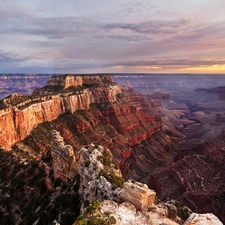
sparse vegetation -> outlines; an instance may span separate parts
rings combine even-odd
[[[109,172],[105,171],[107,170],[101,169],[99,173],[99,176],[102,176],[106,178],[108,182],[109,181],[111,183],[112,187],[112,189],[121,188],[122,188],[125,181],[126,180],[122,177],[119,177],[114,174],[114,173]]]
[[[84,86],[78,85],[76,86],[70,86],[62,91],[62,93],[70,93],[70,92],[74,93],[82,91],[86,89]]]
[[[79,216],[77,220],[77,224],[80,225],[111,225],[116,224],[116,219],[112,216],[107,217],[109,218],[103,218],[102,214],[99,212],[101,208],[100,207],[100,203],[98,200],[90,204],[89,205],[85,211],[84,214]]]
[[[99,156],[96,158],[101,162],[104,164],[102,165],[111,166],[111,162],[112,162],[109,158],[103,155]]]
[[[185,206],[183,202],[175,201],[174,205],[177,207],[178,212],[178,216],[184,221],[186,221],[190,215],[190,210],[186,207],[188,206]]]

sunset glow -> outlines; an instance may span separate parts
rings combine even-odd
[[[2,1],[0,7],[0,73],[13,73],[17,72],[26,73],[91,73],[118,72],[177,73],[181,72],[194,73],[225,73],[225,16],[224,12],[225,6],[225,0],[191,0],[187,2],[175,0],[118,0],[112,1],[98,0],[72,1],[68,0],[60,1],[49,0],[49,1],[40,0],[33,2],[27,0]]]

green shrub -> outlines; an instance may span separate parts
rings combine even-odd
[[[105,171],[107,170],[101,169],[99,173],[99,175],[105,177],[107,180],[108,181],[111,183],[112,187],[112,189],[121,188],[122,188],[125,181],[126,180],[122,177],[119,177],[114,174],[114,173],[109,172]]]
[[[98,156],[97,159],[101,162],[104,164],[102,165],[111,166],[111,161],[108,157],[101,155],[102,156]]]
[[[116,219],[112,216],[110,216],[108,220],[108,223],[109,225],[116,224]]]

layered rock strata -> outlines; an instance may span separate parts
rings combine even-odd
[[[120,88],[116,85],[111,85],[110,78],[109,78],[107,86],[99,87],[93,88],[95,89],[86,88],[82,91],[57,94],[42,97],[38,96],[32,97],[27,97],[20,95],[14,94],[5,99],[0,102],[0,146],[5,149],[9,149],[17,142],[22,140],[29,135],[33,128],[34,128],[41,123],[57,119],[59,115],[68,112],[72,113],[78,110],[88,110],[91,103],[114,102],[116,101],[116,95],[121,92]],[[65,85],[70,85],[70,78],[69,80]]]
[[[225,222],[224,215],[225,215],[224,186],[225,175],[224,173],[225,147],[225,131],[223,130],[220,136],[217,137],[186,151],[183,151],[179,153],[171,167],[152,172],[148,182],[149,187],[154,189],[159,194],[161,199],[179,199],[194,211],[204,213],[211,212],[218,216],[223,223]]]
[[[63,76],[53,76],[48,80],[46,85],[42,88],[38,88],[34,90],[33,95],[43,95],[54,94],[58,92],[60,90],[66,89],[71,86],[75,87],[80,86],[78,87],[85,86],[102,86],[109,85],[113,83],[113,78],[109,75],[65,75]]]
[[[138,183],[140,182],[130,181],[126,181],[128,182],[124,183],[123,189],[120,196],[125,201],[127,201],[133,204],[136,208],[137,209],[143,212],[147,212],[149,208],[150,208],[153,206],[155,198],[156,193],[152,190],[150,190],[146,184]]]

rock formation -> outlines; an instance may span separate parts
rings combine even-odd
[[[52,132],[52,127],[60,132],[64,139],[70,139],[70,144],[75,147],[75,151],[79,150],[83,145],[90,143],[94,140],[112,149],[113,153],[127,177],[132,177],[133,172],[129,168],[132,166],[140,178],[144,173],[147,177],[149,173],[157,165],[171,164],[173,158],[169,151],[177,149],[180,137],[176,137],[172,139],[162,131],[162,126],[159,115],[153,105],[145,100],[144,96],[130,88],[123,88],[122,90],[112,81],[111,77],[106,75],[98,76],[79,76],[76,81],[76,76],[66,75],[68,76],[59,76],[51,78],[47,86],[42,89],[48,91],[50,85],[53,91],[58,91],[57,87],[61,85],[63,89],[57,93],[45,96],[24,96],[14,94],[1,102],[0,122],[1,126],[0,141],[0,145],[6,149],[10,149],[12,145],[26,138],[25,143],[29,145],[35,146],[35,151],[43,152],[51,148],[48,143],[50,138],[48,134]],[[70,84],[76,84],[79,80],[84,86],[74,86],[66,87]],[[42,127],[40,132],[38,124]],[[51,126],[47,124],[51,121]],[[45,125],[49,127],[47,131]],[[42,134],[43,129],[45,134]]]
[[[195,213],[191,214],[187,221],[183,224],[186,225],[222,225],[222,224],[218,218],[214,215],[210,213],[206,214],[198,214]]]
[[[93,144],[85,148],[81,148],[78,164],[78,169],[80,176],[80,190],[79,190],[82,200],[82,204],[86,205],[96,200],[102,201],[105,199],[118,200],[122,185],[124,181],[121,174],[120,170],[112,160],[112,157],[109,157],[111,154],[110,150],[105,149],[101,146],[96,146]]]
[[[223,187],[224,178],[223,173],[224,138],[205,143],[213,147],[213,151],[208,150],[203,144],[194,149],[180,151],[179,146],[182,142],[183,136],[180,132],[184,127],[190,134],[189,125],[195,124],[194,119],[200,124],[203,120],[202,116],[206,119],[204,112],[193,112],[194,117],[190,116],[188,109],[185,105],[176,104],[169,99],[168,95],[159,93],[145,96],[128,87],[119,88],[108,75],[96,76],[79,76],[67,75],[52,77],[45,87],[35,91],[33,96],[25,96],[18,94],[14,94],[0,102],[0,146],[9,149],[13,147],[12,153],[26,155],[33,160],[37,160],[38,166],[44,170],[40,180],[32,181],[29,190],[30,195],[38,193],[37,188],[32,192],[34,182],[38,187],[39,181],[42,185],[41,197],[57,188],[57,192],[51,194],[58,195],[59,188],[66,197],[68,190],[70,198],[75,193],[70,190],[77,190],[79,182],[77,171],[81,174],[81,184],[79,194],[84,194],[81,198],[83,209],[88,203],[98,199],[102,200],[107,199],[121,201],[120,192],[124,192],[127,186],[127,193],[121,195],[129,201],[132,191],[131,181],[125,182],[123,188],[119,165],[123,174],[127,179],[134,178],[139,181],[147,183],[164,201],[172,198],[182,200],[196,212],[212,212],[219,216],[224,215],[223,198],[224,200]],[[180,208],[173,203],[149,205],[148,189],[138,187],[145,186],[134,182],[135,190],[148,194],[136,198],[132,203],[138,209],[145,211],[149,209],[149,216],[153,219],[167,218],[179,224]],[[37,213],[32,224],[42,218],[42,213]],[[18,195],[17,191],[10,189],[10,193],[14,193],[16,197],[10,196],[14,201]],[[25,195],[24,184],[21,184],[19,191]],[[220,116],[213,122],[218,123],[223,122]],[[52,209],[59,203],[53,201]],[[183,210],[185,217],[190,213]],[[59,220],[64,213],[60,210]],[[20,176],[21,172],[11,173]],[[33,168],[28,168],[30,174]],[[165,103],[168,109],[163,108]],[[60,131],[60,135],[56,132],[54,130]],[[112,154],[116,162],[114,164]],[[72,179],[76,176],[76,182]],[[89,143],[94,143],[91,147]],[[59,197],[59,202],[63,199]],[[27,159],[23,156],[23,160]],[[64,181],[63,185],[60,181]],[[26,205],[26,209],[30,207]]]
[[[186,151],[181,152],[177,156],[175,161],[170,168],[159,171],[152,172],[148,183],[150,188],[154,188],[156,192],[160,191],[161,195],[160,196],[161,199],[179,199],[196,212],[206,213],[211,212],[220,218],[222,222],[225,222],[224,217],[225,212],[224,189],[224,182],[225,178],[224,169],[225,151],[224,153],[225,145],[225,136],[223,131],[220,136],[217,137]]]
[[[53,164],[54,178],[60,178],[65,181],[68,179],[72,180],[75,176],[77,174],[76,163],[76,158],[74,154],[73,147],[70,145],[65,145],[64,141],[60,133],[54,130],[52,133],[53,137],[53,141],[51,154],[53,162],[51,163]]]
[[[95,203],[88,207],[89,210],[86,211],[74,225],[79,225],[83,223],[87,222],[91,224],[105,224],[128,225],[141,225],[139,224],[148,225],[157,225],[161,224],[168,225],[177,225],[179,224],[175,222],[166,217],[161,215],[156,212],[152,212],[144,213],[136,209],[135,206],[128,202],[124,202],[120,204],[110,200],[106,200],[100,203]],[[91,208],[94,209],[89,213]],[[98,207],[94,207],[92,206],[97,206]]]
[[[147,185],[134,181],[123,182],[122,180],[120,171],[113,162],[112,154],[109,149],[105,149],[101,146],[96,146],[92,144],[86,148],[81,148],[80,157],[78,163],[78,169],[81,177],[80,182],[80,188],[79,192],[83,203],[82,210],[84,214],[80,216],[75,224],[79,225],[84,223],[91,224],[116,224],[125,225],[130,224],[159,224],[163,222],[168,225],[177,225],[177,221],[182,221],[177,215],[178,215],[176,206],[171,203],[163,204],[165,203],[159,203],[155,204],[155,197],[156,193],[148,188]],[[92,203],[85,210],[85,208],[91,201]],[[115,202],[124,202],[120,204]]]
[[[96,87],[95,89],[85,88],[84,90],[59,94],[44,96],[45,97],[37,96],[32,96],[30,97],[19,95],[14,94],[3,100],[0,103],[0,146],[6,149],[10,149],[15,143],[22,140],[29,135],[32,130],[38,125],[44,122],[54,120],[64,113],[68,112],[72,113],[79,109],[80,110],[88,110],[91,103],[114,102],[116,101],[116,95],[121,92],[120,88],[116,85],[111,83],[110,77],[106,86],[100,87]],[[101,75],[96,77],[101,80]],[[70,82],[70,78],[69,81],[64,85],[68,85]],[[91,79],[90,83],[95,79]]]
[[[155,198],[156,193],[152,190],[148,189],[147,185],[137,182],[133,181],[128,181],[124,183],[123,189],[120,196],[124,201],[127,201],[133,204],[136,208],[137,209],[143,212],[147,212],[149,208],[150,208],[153,206]]]
[[[33,95],[45,95],[58,93],[61,90],[66,89],[70,87],[78,87],[77,91],[82,90],[81,86],[87,86],[85,87],[96,86],[103,86],[108,85],[108,86],[113,84],[113,80],[111,76],[109,75],[64,75],[62,76],[53,76],[48,80],[46,85],[42,88],[38,88],[34,90]]]

